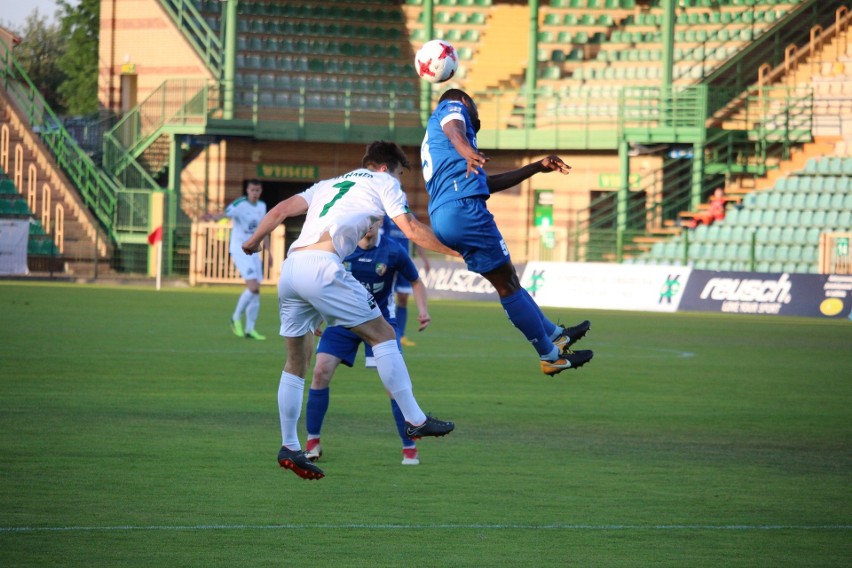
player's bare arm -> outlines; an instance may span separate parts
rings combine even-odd
[[[479,168],[484,167],[489,158],[471,146],[466,137],[465,123],[461,120],[451,120],[443,125],[442,129],[444,133],[453,145],[456,150],[467,162],[467,175],[473,174],[478,176],[480,172]]]
[[[392,218],[394,222],[412,242],[432,251],[451,256],[460,257],[459,253],[443,245],[437,238],[431,228],[419,222],[409,213],[404,213]]]
[[[413,296],[418,309],[418,316],[419,326],[418,331],[422,331],[431,323],[431,318],[428,312],[428,307],[426,287],[420,278],[411,283]]]
[[[243,251],[247,254],[252,254],[258,251],[259,244],[276,228],[288,218],[304,214],[308,211],[308,204],[303,197],[297,195],[289,198],[279,203],[268,212],[263,218],[252,236],[242,244]]]
[[[415,254],[422,260],[423,264],[423,268],[428,275],[431,269],[429,261],[424,248],[419,245],[415,244],[414,247]]]
[[[557,156],[552,155],[538,161],[533,162],[515,170],[494,175],[487,176],[487,183],[491,193],[495,193],[507,189],[516,185],[538,173],[548,173],[552,171],[557,171],[565,175],[570,173],[571,167],[566,164]]]

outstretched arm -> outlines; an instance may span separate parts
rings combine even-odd
[[[461,255],[442,244],[437,238],[431,228],[423,224],[417,220],[409,213],[404,213],[392,218],[395,223],[411,241],[427,249],[443,254],[457,257]]]
[[[419,257],[422,261],[425,272],[428,274],[431,268],[425,249],[421,245],[414,244],[413,246],[415,255]]]
[[[487,184],[491,193],[499,192],[514,186],[538,173],[548,173],[552,171],[558,171],[565,175],[570,173],[571,167],[564,163],[562,159],[555,155],[551,155],[543,159],[526,165],[518,169],[500,174],[492,175],[487,177]]]
[[[279,203],[268,212],[263,218],[252,236],[242,244],[243,251],[247,254],[251,254],[258,251],[260,243],[276,228],[288,218],[304,214],[308,209],[308,204],[303,197],[299,195],[295,195]]]
[[[419,326],[418,331],[423,331],[428,326],[431,321],[431,318],[428,313],[426,288],[421,279],[411,282],[412,288],[412,294],[418,309],[418,316]]]

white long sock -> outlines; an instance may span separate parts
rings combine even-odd
[[[254,295],[250,290],[246,289],[242,292],[239,298],[234,312],[233,311],[232,320],[241,320],[242,317],[249,303]]]
[[[416,425],[420,425],[427,419],[414,397],[411,380],[406,365],[395,340],[391,340],[373,346],[373,350],[376,366],[380,377],[386,389],[396,401],[402,412],[406,422]]]
[[[260,305],[260,293],[256,294],[251,294],[251,298],[246,308],[246,318],[245,333],[248,333],[254,330],[255,324],[258,316]]]
[[[298,438],[297,427],[302,407],[304,387],[304,379],[286,372],[282,372],[278,392],[278,402],[282,436],[282,445],[292,450],[300,450],[301,446]]]

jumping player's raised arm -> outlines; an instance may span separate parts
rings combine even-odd
[[[266,214],[261,221],[252,236],[243,243],[242,247],[244,252],[251,254],[258,251],[259,244],[274,230],[288,218],[301,215],[306,213],[308,209],[308,204],[306,200],[299,195],[295,195],[279,203]]]
[[[410,213],[404,213],[391,218],[395,223],[411,241],[425,248],[445,255],[459,257],[460,254],[441,243],[437,238],[431,228],[415,219]]]

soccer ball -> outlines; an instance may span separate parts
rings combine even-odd
[[[447,81],[454,76],[458,66],[458,55],[456,49],[446,41],[436,39],[425,42],[415,55],[415,69],[420,77],[429,83],[439,83]]]

